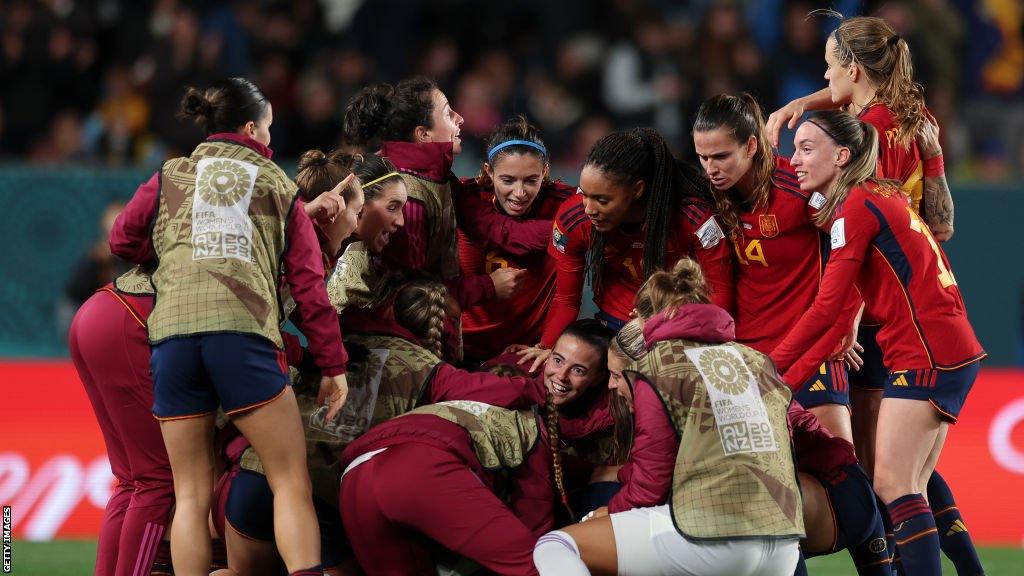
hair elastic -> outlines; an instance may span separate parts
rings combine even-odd
[[[502,149],[512,146],[524,146],[532,148],[540,152],[542,156],[547,157],[547,150],[543,145],[527,140],[520,140],[509,140],[496,145],[487,152],[488,162],[493,161],[494,156]]]
[[[367,188],[373,185],[381,182],[385,180],[394,176],[398,176],[401,175],[397,172],[389,172],[389,173],[365,183],[362,184],[362,187]]]

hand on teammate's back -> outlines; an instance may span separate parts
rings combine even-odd
[[[528,271],[524,269],[508,268],[499,268],[489,275],[494,284],[497,299],[509,299],[514,295],[521,285],[525,278]]]

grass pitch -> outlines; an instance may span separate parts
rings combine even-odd
[[[91,576],[96,552],[96,541],[84,541],[64,540],[40,543],[20,541],[13,542],[12,555],[12,574],[19,576]],[[980,554],[988,576],[1014,576],[1024,573],[1024,548],[981,548]],[[839,576],[856,575],[848,554],[841,552],[833,555],[808,560],[809,574],[816,576]],[[955,576],[956,572],[948,561],[944,560],[942,573],[946,576]]]

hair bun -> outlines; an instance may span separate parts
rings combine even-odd
[[[328,162],[328,158],[326,154],[319,149],[311,149],[302,154],[298,162],[298,171],[300,172],[311,167],[319,167],[326,166]]]
[[[202,119],[209,117],[213,109],[213,106],[204,93],[200,90],[194,87],[189,87],[182,101],[181,108],[182,114],[188,117],[193,117]]]

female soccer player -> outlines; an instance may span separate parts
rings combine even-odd
[[[555,220],[549,252],[558,259],[555,297],[538,347],[523,352],[523,361],[533,358],[532,372],[550,354],[549,349],[563,328],[579,315],[585,276],[589,274],[599,318],[615,330],[628,320],[636,290],[654,270],[670,266],[683,256],[693,255],[706,271],[714,302],[728,310],[732,309],[733,285],[731,250],[725,234],[714,214],[714,202],[697,168],[675,159],[664,139],[654,129],[638,129],[605,135],[589,152],[581,173],[579,193],[565,202]]]
[[[110,241],[112,253],[135,263],[158,262],[152,278],[158,297],[148,323],[154,386],[154,406],[174,474],[176,504],[171,540],[176,574],[208,574],[210,551],[207,526],[212,496],[214,410],[220,405],[247,439],[261,452],[274,495],[276,541],[290,573],[321,574],[318,531],[311,499],[298,407],[284,371],[277,281],[282,268],[297,308],[299,321],[323,374],[319,393],[330,402],[332,418],[340,409],[345,397],[345,356],[335,315],[324,290],[321,252],[306,212],[296,208],[296,187],[270,159],[271,106],[256,86],[243,78],[230,78],[202,91],[190,87],[182,103],[182,115],[196,120],[209,135],[190,156],[167,161],[159,173],[139,189],[115,224]]]
[[[907,204],[901,190],[889,182],[874,180],[878,143],[874,127],[843,111],[814,112],[798,129],[795,139],[796,150],[792,162],[804,191],[822,191],[826,201],[814,221],[831,232],[831,253],[815,302],[771,355],[783,371],[827,332],[836,313],[856,285],[865,301],[865,313],[881,322],[878,339],[889,373],[879,414],[875,447],[874,488],[887,507],[895,530],[894,537],[907,574],[937,574],[939,541],[931,510],[921,494],[939,456],[949,424],[956,419],[985,355],[968,321],[961,296],[947,259],[919,215]]]
[[[642,324],[635,320],[616,337],[621,351],[634,354],[638,347],[622,338],[632,330],[643,350],[622,373],[631,383],[636,428],[630,463],[619,473],[625,484],[604,510],[594,514],[593,519],[541,537],[533,555],[540,574],[660,574],[675,573],[736,575],[793,573],[799,556],[798,539],[804,535],[801,501],[787,419],[791,391],[776,375],[768,357],[734,342],[733,320],[725,310],[710,304],[700,267],[689,258],[679,261],[672,273],[656,272],[649,282],[669,281],[673,297],[665,309]]]
[[[500,268],[521,269],[524,273],[516,293],[508,301],[491,301],[463,311],[462,321],[466,359],[481,361],[497,356],[510,344],[536,342],[540,340],[545,317],[554,294],[556,262],[546,251],[552,221],[560,206],[575,190],[559,182],[550,182],[548,153],[537,129],[520,116],[505,123],[490,136],[487,143],[487,157],[477,178],[463,180],[462,190],[456,200],[459,210],[459,256],[463,274],[469,276],[488,273]],[[500,245],[492,244],[463,223],[479,221],[486,213],[498,213],[522,220],[547,221],[540,234],[541,240],[534,249],[528,251],[511,242]],[[475,198],[485,202],[470,203]]]
[[[787,159],[773,154],[769,146],[759,105],[748,93],[736,95],[717,95],[705,101],[698,111],[693,130],[695,150],[710,180],[712,189],[724,211],[720,214],[736,252],[736,340],[768,355],[813,302],[826,257],[822,234],[812,220],[824,197],[800,190],[796,175]],[[826,362],[806,381],[792,383],[797,401],[812,412],[834,434],[852,442],[846,369],[841,362]],[[859,306],[859,299],[851,299],[850,307]],[[845,333],[847,326],[836,326]]]
[[[223,524],[227,544],[229,569],[236,574],[274,574],[280,572],[274,541],[273,495],[261,461],[250,446],[232,461],[234,469],[229,472],[230,480],[218,486],[217,497],[225,499],[224,522],[218,517],[216,524]],[[309,150],[300,156],[296,180],[300,198],[307,202],[306,206],[316,206],[326,203],[336,203],[341,210],[333,218],[315,226],[327,275],[331,272],[342,244],[357,227],[357,220],[366,209],[357,198],[338,196],[335,192],[340,185],[346,185],[346,195],[352,194],[353,187],[347,187],[352,178],[351,157],[338,153],[326,154],[319,150]],[[326,573],[333,574],[340,564],[338,549],[344,549],[344,541],[336,506],[332,506],[333,494],[326,504],[322,497],[322,477],[318,477],[318,452],[312,449],[307,456],[310,474],[314,480],[313,502],[319,524],[321,543],[321,563]],[[308,407],[321,408],[316,402],[318,393],[314,380],[319,382],[320,372],[307,366],[310,376],[302,381],[293,376],[292,383],[303,420],[308,446],[310,434]],[[301,367],[303,351],[295,340],[287,345],[290,365]]]
[[[512,296],[522,272],[503,268],[486,275],[460,277],[456,238],[456,220],[451,184],[459,182],[451,172],[454,155],[461,152],[460,126],[464,119],[452,109],[447,98],[433,81],[413,77],[394,86],[383,84],[367,87],[349,102],[343,120],[343,133],[349,141],[364,148],[372,143],[380,143],[379,154],[393,162],[401,173],[407,187],[409,200],[403,208],[404,227],[395,233],[381,255],[386,265],[392,269],[422,271],[444,280],[461,307],[466,308],[496,297],[505,298]],[[334,305],[367,306],[369,298],[361,298],[355,291],[339,289],[335,292],[346,294],[346,301]],[[355,257],[348,268],[366,268],[367,259]],[[360,276],[360,270],[353,270],[335,281],[346,282]],[[492,228],[497,233],[501,226]]]
[[[347,448],[342,461],[346,467],[341,486],[342,513],[347,532],[359,561],[368,574],[416,574],[433,572],[433,561],[422,543],[423,536],[500,574],[535,574],[531,556],[535,538],[550,528],[554,520],[550,466],[553,458],[555,484],[565,501],[558,441],[566,432],[564,409],[586,399],[589,391],[603,389],[606,374],[604,363],[610,332],[596,321],[585,320],[572,324],[556,343],[555,351],[545,368],[546,426],[539,425],[533,411],[515,412],[479,401],[449,402],[427,406],[375,427]]]
[[[954,206],[945,177],[937,125],[925,107],[923,89],[913,81],[913,67],[909,46],[884,20],[874,17],[854,17],[843,20],[827,41],[825,51],[827,88],[809,96],[795,100],[770,116],[767,126],[777,146],[780,127],[786,122],[793,129],[805,111],[841,106],[873,125],[879,136],[879,176],[898,180],[938,242],[948,240],[953,234]],[[864,349],[864,366],[850,377],[854,437],[858,454],[870,474],[873,469],[876,422],[887,373],[877,341],[878,326],[876,319],[866,318],[855,337]],[[934,471],[928,487],[930,504],[942,529],[940,539],[943,549],[963,575],[983,572],[968,531],[949,530],[956,522],[963,522],[949,487],[939,473]]]

